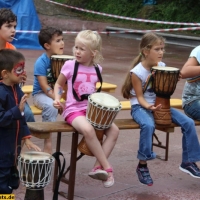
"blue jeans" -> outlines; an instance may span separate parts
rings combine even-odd
[[[30,107],[28,103],[26,101],[24,109],[24,114],[26,122],[35,122],[34,116]]]
[[[56,109],[53,105],[53,99],[49,97],[43,92],[40,92],[36,94],[33,97],[33,101],[34,105],[40,109],[42,109],[42,121],[45,122],[51,122],[56,121],[56,120],[58,113],[58,109]]]
[[[194,121],[179,111],[173,108],[170,109],[171,112],[172,122],[178,124],[181,128],[183,136],[182,139],[182,162],[193,162],[200,161],[200,147],[197,134],[196,131]],[[153,114],[150,110],[148,110],[137,104],[138,105],[133,105],[131,111],[132,118],[140,125],[140,135],[139,148],[137,158],[140,160],[149,160],[153,159],[157,156],[156,155],[152,150],[152,136],[155,130],[155,123],[154,119]]]
[[[183,109],[184,109],[184,112],[190,117],[195,120],[200,120],[200,100],[194,100],[196,101],[192,101],[191,103],[185,105]]]

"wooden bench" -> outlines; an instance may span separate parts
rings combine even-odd
[[[75,179],[76,173],[76,161],[77,155],[78,135],[79,135],[77,131],[71,126],[67,124],[63,121],[57,121],[55,122],[29,122],[27,123],[30,130],[33,135],[41,139],[48,138],[50,132],[57,132],[56,151],[60,151],[61,139],[61,133],[64,132],[72,132],[71,154],[70,163],[69,180],[64,177],[60,180],[63,182],[67,184],[68,184],[68,193],[66,196],[64,191],[59,193],[70,200],[73,200],[74,194]],[[179,126],[173,123],[170,125],[165,126],[157,125],[156,126],[156,130],[158,130],[162,131],[166,133],[166,140],[164,145],[158,140],[157,139],[158,144],[153,141],[153,146],[151,147],[155,146],[160,148],[165,149],[165,158],[164,160],[168,161],[169,139],[169,133],[170,133],[174,132],[174,128]],[[115,119],[115,123],[118,127],[120,130],[131,129],[137,129],[141,128],[139,126],[134,120],[130,119]],[[58,168],[57,163],[55,165],[53,181],[53,188],[55,188],[56,179],[57,179]],[[200,125],[200,121],[195,121],[195,126]]]
[[[181,109],[182,109],[182,100],[180,99],[170,99],[170,106],[174,108]],[[122,110],[130,110],[131,108],[131,106],[130,101],[120,101],[120,102],[122,106]]]
[[[170,103],[171,107],[177,108],[178,109],[182,109],[182,100],[180,99],[170,99]],[[131,108],[130,101],[120,101],[120,102],[122,106],[122,110],[130,110]],[[30,107],[34,115],[40,115],[42,114],[42,110],[33,105],[30,106]]]

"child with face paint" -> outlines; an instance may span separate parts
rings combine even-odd
[[[8,194],[12,193],[12,188],[8,187],[10,183],[10,176],[11,170],[16,164],[17,158],[21,151],[21,142],[25,144],[28,149],[33,149],[37,151],[41,151],[41,149],[30,141],[31,135],[25,120],[24,113],[24,108],[26,101],[26,95],[24,95],[19,86],[19,84],[25,72],[24,67],[24,57],[21,53],[14,50],[8,49],[0,50],[0,73],[2,80],[0,83],[0,134],[1,135],[0,144],[0,194]]]
[[[11,44],[15,36],[16,30],[17,20],[17,16],[13,13],[11,9],[6,8],[2,8],[1,10],[0,8],[0,49],[11,49],[16,50],[15,46]],[[25,104],[24,110],[26,122],[33,122],[35,121],[34,116],[27,102]],[[26,81],[27,75],[26,77],[26,73],[25,72],[21,78],[20,86],[24,85]]]
[[[58,110],[53,106],[53,102],[55,98],[54,95],[52,84],[51,63],[51,59],[50,59],[52,55],[59,55],[63,54],[64,46],[63,36],[61,30],[50,27],[48,27],[40,30],[39,36],[39,42],[41,46],[45,49],[45,53],[42,54],[36,61],[34,67],[34,73],[33,96],[33,101],[34,105],[40,109],[42,109],[42,121],[45,122],[51,122],[56,121],[57,116],[58,114]],[[50,138],[44,140],[44,149],[43,151],[51,154],[52,152],[52,140],[50,135]]]

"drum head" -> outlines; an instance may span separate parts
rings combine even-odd
[[[57,59],[70,60],[75,59],[75,57],[70,55],[53,55],[52,54],[51,59]]]
[[[163,71],[179,71],[179,69],[178,68],[170,67],[165,66],[167,67],[155,66],[154,66],[153,65],[152,70],[156,70],[160,71],[158,70]]]
[[[44,152],[30,151],[29,152],[21,153],[20,157],[21,155],[21,159],[22,158],[25,160],[46,160],[52,158],[52,155],[49,154]]]
[[[120,106],[120,103],[118,99],[117,99],[113,96],[106,93],[101,92],[99,93],[95,93],[90,95],[90,98],[93,102],[97,103],[97,104],[102,106],[105,107],[115,108]]]

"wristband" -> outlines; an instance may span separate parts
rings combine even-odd
[[[45,89],[47,90],[47,92],[48,94],[50,90],[51,92],[52,88],[48,87],[50,88]]]

